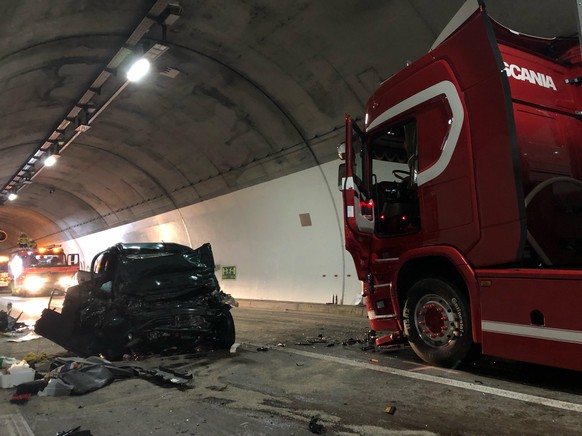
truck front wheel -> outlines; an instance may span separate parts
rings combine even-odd
[[[14,283],[14,281],[12,281],[10,287],[11,291],[11,295],[14,296],[26,297],[27,295],[25,291],[21,288],[17,288]]]
[[[469,356],[472,346],[471,322],[468,300],[454,285],[445,280],[438,278],[425,278],[414,283],[410,288],[403,312],[404,329],[412,348],[421,359],[433,365],[452,368],[456,366]]]

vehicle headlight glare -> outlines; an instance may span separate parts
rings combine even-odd
[[[74,277],[70,276],[64,276],[59,278],[57,282],[58,286],[64,289],[66,289],[69,287],[74,286],[78,284],[77,280]]]
[[[47,280],[47,279],[42,277],[36,276],[29,276],[24,279],[23,285],[24,289],[30,292],[36,292],[40,290],[45,284]]]

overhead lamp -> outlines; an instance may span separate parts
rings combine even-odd
[[[32,179],[35,173],[35,170],[33,166],[32,168],[25,172],[22,179],[22,183],[25,185],[28,185],[32,183]]]
[[[150,68],[150,61],[144,58],[141,58],[133,64],[130,68],[127,73],[127,80],[133,82],[139,81],[141,79],[147,74]]]
[[[48,167],[52,167],[56,164],[57,160],[61,156],[57,152],[48,150],[44,153],[48,153],[44,160],[44,166]]]
[[[56,164],[57,158],[55,155],[49,155],[44,161],[44,165],[48,167],[54,166]]]
[[[183,12],[181,7],[178,2],[174,2],[169,4],[164,11],[160,15],[158,18],[160,23],[166,26],[170,26],[174,24],[179,19]]]

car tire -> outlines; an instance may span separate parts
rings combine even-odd
[[[422,279],[414,283],[409,290],[403,313],[404,331],[412,348],[421,359],[430,364],[443,367],[453,368],[469,358],[473,345],[469,303],[467,298],[456,286],[444,279],[434,277]]]
[[[235,340],[235,329],[234,320],[230,311],[227,311],[224,318],[220,323],[217,328],[215,332],[215,337],[214,344],[216,348],[221,349],[229,349],[234,344]]]

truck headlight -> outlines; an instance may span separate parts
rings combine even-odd
[[[33,276],[27,276],[24,280],[23,284],[23,288],[27,291],[32,292],[36,292],[42,289],[46,282],[47,282],[47,278],[38,276],[31,275]]]
[[[57,284],[59,287],[63,289],[67,289],[67,288],[78,284],[77,280],[72,276],[63,276],[58,279]]]

